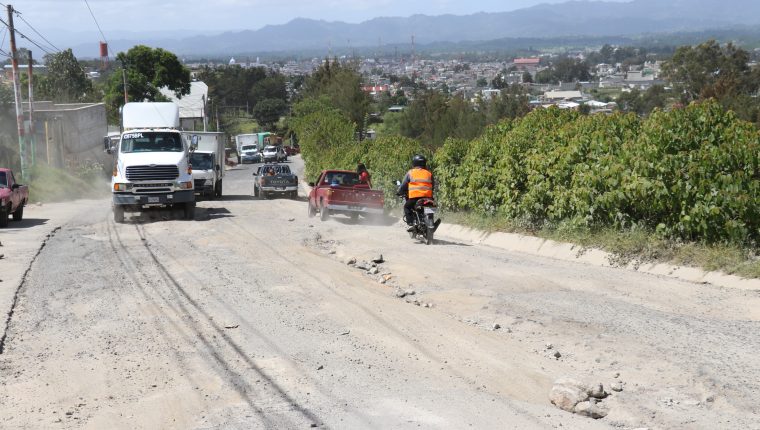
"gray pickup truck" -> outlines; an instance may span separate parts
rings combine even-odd
[[[254,174],[254,196],[262,199],[266,199],[273,195],[284,195],[292,199],[296,199],[298,195],[298,178],[290,170],[289,166],[280,164],[266,164],[259,167]]]

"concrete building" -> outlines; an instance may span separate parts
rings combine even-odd
[[[208,85],[201,81],[193,81],[191,84],[191,89],[189,94],[178,98],[172,91],[167,88],[160,89],[162,95],[179,106],[180,121],[180,125],[183,130],[190,131],[203,131],[206,129],[207,119],[206,105],[209,100],[208,95]]]

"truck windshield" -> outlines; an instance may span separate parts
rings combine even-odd
[[[133,133],[126,133],[122,136],[121,143],[121,153],[144,152],[182,152],[184,149],[180,136],[176,133],[158,132],[137,132]]]
[[[0,188],[7,188],[8,186],[8,184],[6,172],[0,172]]]
[[[212,170],[213,162],[211,154],[197,153],[192,153],[190,160],[193,170]]]
[[[256,146],[254,145],[245,145],[244,147],[243,145],[241,149],[244,151],[252,151],[256,149]]]

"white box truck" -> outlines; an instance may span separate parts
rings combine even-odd
[[[185,219],[193,219],[195,212],[195,201],[193,180],[190,164],[190,146],[179,130],[179,110],[176,104],[169,102],[133,102],[124,104],[122,111],[122,132],[116,152],[111,185],[114,221],[123,224],[126,212],[139,212],[144,208],[153,206],[172,207],[182,207]]]
[[[255,134],[241,134],[235,136],[236,149],[238,156],[238,163],[243,164],[247,162],[260,162],[260,154],[261,148],[258,143],[258,134],[254,133]]]
[[[195,193],[207,198],[211,199],[222,196],[223,178],[225,174],[225,134],[222,132],[184,132],[185,139],[189,141],[194,149],[190,157]]]

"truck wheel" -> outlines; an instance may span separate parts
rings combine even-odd
[[[359,213],[355,212],[354,212],[350,214],[350,218],[352,222],[352,223],[356,223],[358,221],[359,217]]]
[[[320,209],[320,219],[321,221],[325,221],[328,220],[329,216],[329,209],[324,206],[324,203]]]
[[[113,209],[114,218],[114,222],[120,224],[124,223],[125,219],[125,212],[124,207],[120,206],[114,206]]]
[[[195,214],[195,210],[196,206],[195,202],[187,202],[185,203],[184,204],[184,219],[187,220],[194,220]]]
[[[259,197],[259,193],[258,188],[254,185],[253,193],[254,197]]]
[[[23,217],[23,215],[24,203],[22,202],[19,206],[15,212],[13,212],[13,220],[16,221],[21,221]]]
[[[0,228],[7,227],[9,220],[9,215],[6,209],[2,208],[0,208]]]
[[[290,195],[290,198],[296,200],[298,197],[298,192],[296,191],[292,191]]]
[[[315,217],[316,215],[316,208],[313,206],[312,206],[310,202],[307,203],[308,209],[308,217],[311,218]]]
[[[223,193],[222,190],[223,183],[221,179],[217,182],[216,193],[216,197],[221,198]]]

